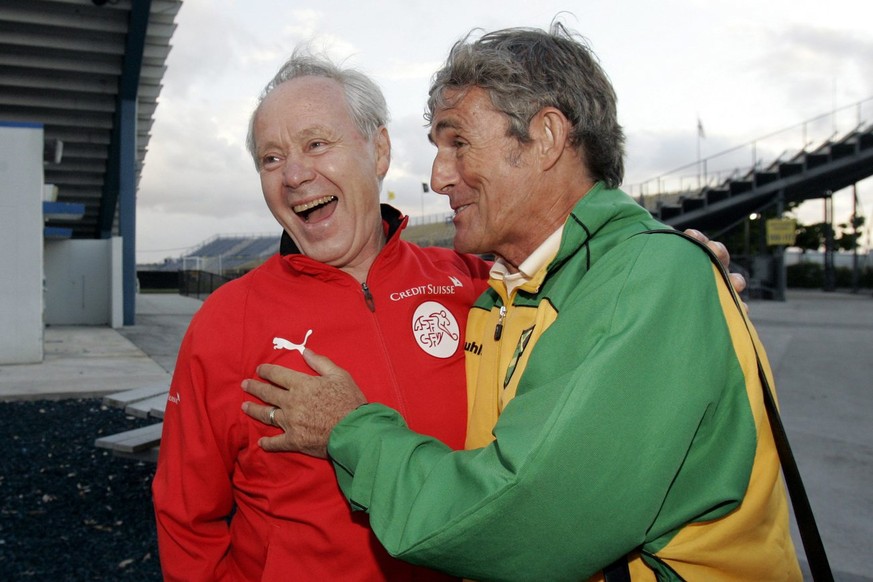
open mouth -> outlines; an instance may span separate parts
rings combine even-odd
[[[469,206],[469,204],[465,204],[457,207],[453,209],[454,211],[452,215],[456,217],[459,214]]]
[[[317,218],[317,212],[338,200],[336,196],[330,195],[306,203],[294,206],[292,210],[306,222],[310,222],[310,218]]]

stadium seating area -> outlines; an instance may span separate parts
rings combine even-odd
[[[177,258],[168,259],[158,264],[138,265],[138,271],[161,271],[168,272],[191,271],[201,271],[220,275],[231,278],[239,276],[261,264],[279,249],[280,234],[277,232],[263,235],[217,235],[205,241],[192,250]],[[436,246],[451,247],[454,229],[449,215],[440,215],[414,219],[403,233],[403,238],[424,246]]]

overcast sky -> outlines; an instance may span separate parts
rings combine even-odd
[[[662,0],[577,0],[572,2],[548,0],[393,0],[389,1],[329,0],[316,3],[285,0],[185,0],[179,13],[138,194],[137,262],[153,262],[180,255],[216,235],[280,232],[261,196],[258,178],[244,144],[248,120],[258,94],[298,43],[308,41],[369,74],[381,85],[391,111],[392,165],[383,186],[383,201],[390,190],[397,194],[393,203],[412,216],[448,211],[444,196],[422,193],[421,182],[428,182],[433,155],[422,117],[430,76],[439,67],[452,43],[474,27],[490,30],[512,26],[546,27],[559,12],[563,22],[586,37],[615,85],[619,100],[619,117],[628,137],[625,189],[635,195],[644,181],[683,167],[670,177],[693,182],[703,170],[697,159],[707,159],[707,174],[770,156],[855,125],[859,118],[873,123],[873,68],[873,3],[866,0]],[[873,222],[873,180],[868,179],[858,187],[867,223]],[[851,213],[851,191],[846,189],[835,196],[836,220],[845,221]],[[820,222],[822,203],[816,200],[800,210],[802,222]],[[820,121],[802,126],[802,122],[822,115]],[[731,155],[712,156],[736,147]],[[756,140],[756,146],[738,147]]]

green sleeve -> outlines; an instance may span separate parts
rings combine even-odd
[[[329,446],[342,489],[354,507],[368,511],[372,528],[391,555],[476,580],[583,580],[624,554],[645,544],[656,552],[688,521],[716,518],[736,507],[746,487],[755,445],[742,374],[731,349],[708,258],[688,243],[664,236],[635,243],[641,247],[589,272],[561,306],[558,319],[535,346],[515,399],[506,407],[495,428],[496,441],[483,449],[453,452],[435,440],[408,431],[397,412],[373,403],[352,413],[334,429]],[[671,261],[657,260],[667,252]]]

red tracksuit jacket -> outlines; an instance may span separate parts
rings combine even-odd
[[[390,581],[439,579],[443,576],[390,558],[369,529],[365,513],[351,512],[338,487],[330,462],[299,454],[264,453],[256,443],[261,436],[278,434],[279,429],[263,425],[242,414],[242,379],[254,377],[260,363],[274,363],[310,373],[297,347],[306,345],[349,371],[369,400],[384,403],[401,412],[413,430],[435,436],[453,448],[463,448],[466,420],[463,332],[469,307],[486,285],[487,265],[478,259],[443,249],[418,247],[400,239],[399,214],[386,207],[389,241],[373,265],[364,287],[346,273],[296,253],[272,256],[264,265],[214,292],[194,317],[181,346],[166,409],[158,466],[153,485],[161,563],[166,580]]]

